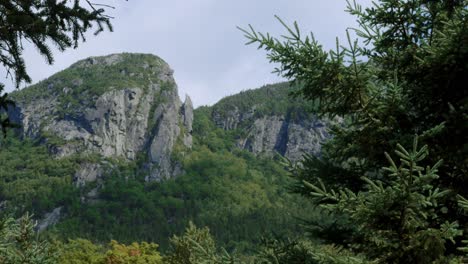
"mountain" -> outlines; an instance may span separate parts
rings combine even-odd
[[[299,161],[304,153],[320,155],[321,143],[329,137],[327,130],[330,120],[324,119],[319,119],[314,115],[310,113],[310,104],[299,98],[293,98],[288,95],[294,90],[288,82],[271,85],[267,85],[257,89],[244,91],[238,94],[224,98],[211,108],[211,117],[217,126],[224,129],[237,131],[239,136],[236,141],[236,145],[255,154],[265,154],[270,155],[277,153],[294,161]]]
[[[286,237],[293,237],[301,232],[294,222],[314,214],[315,210],[306,199],[288,193],[287,188],[292,182],[281,162],[281,155],[297,162],[304,152],[320,155],[320,145],[328,136],[326,127],[337,120],[319,119],[309,112],[311,106],[307,102],[287,95],[294,89],[287,83],[268,85],[227,97],[212,106],[203,106],[194,110],[189,96],[182,102],[179,98],[172,70],[163,60],[154,55],[125,53],[85,59],[39,83],[12,94],[17,106],[8,110],[9,114],[22,127],[0,142],[0,214],[20,215],[28,211],[34,213],[39,222],[38,230],[62,239],[80,237],[101,241],[116,239],[123,242],[138,241],[155,241],[165,248],[171,235],[181,232],[190,220],[201,226],[208,226],[217,240],[227,247],[247,251],[256,239],[271,233]]]
[[[173,78],[173,72],[165,62],[156,56],[141,54],[114,54],[103,57],[93,57],[77,62],[70,67],[33,86],[16,93],[12,96],[18,106],[10,111],[14,122],[21,124],[23,136],[34,138],[43,138],[55,156],[60,157],[86,153],[94,153],[106,158],[120,158],[126,160],[135,160],[139,154],[146,155],[148,170],[147,180],[158,180],[181,174],[181,165],[171,158],[172,150],[177,147],[181,149],[190,149],[192,142],[191,134],[193,117],[193,106],[188,96],[182,104],[179,98],[176,84]],[[102,169],[99,163],[84,163],[76,174],[76,181],[80,184],[97,179]]]

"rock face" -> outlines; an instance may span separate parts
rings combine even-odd
[[[257,154],[262,153],[270,154],[276,152],[294,161],[299,160],[304,153],[316,155],[320,155],[321,145],[329,136],[325,122],[317,119],[295,120],[291,120],[284,116],[267,116],[254,121],[247,137],[239,139],[239,146],[252,152]]]
[[[179,174],[182,170],[179,163],[174,164],[173,160],[171,156],[173,150],[177,144],[182,144],[185,148],[190,148],[192,144],[192,127],[193,113],[192,104],[189,98],[182,105],[178,99],[177,94],[163,92],[165,98],[172,98],[172,104],[159,104],[154,113],[157,126],[149,143],[149,153],[151,173],[146,180],[158,180]]]
[[[26,137],[41,139],[49,148],[56,158],[78,155],[91,157],[82,162],[74,177],[75,186],[81,186],[98,181],[108,168],[106,159],[130,161],[138,160],[139,164],[143,164],[147,181],[157,181],[175,176],[184,172],[179,159],[192,145],[192,127],[194,112],[192,102],[187,96],[183,103],[179,98],[173,72],[165,62],[154,55],[138,54],[114,54],[109,56],[89,58],[78,62],[66,69],[35,85],[11,95],[18,105],[8,111],[13,121],[22,125],[21,133]],[[319,155],[322,142],[329,137],[327,132],[328,120],[320,120],[303,109],[304,103],[288,99],[289,86],[283,83],[241,93],[224,99],[212,107],[211,116],[213,121],[217,126],[226,130],[238,130],[237,146],[257,154],[268,154],[278,153],[294,161],[299,160],[304,153]]]
[[[81,187],[86,185],[86,183],[90,182],[94,182],[102,175],[103,171],[103,170],[100,165],[101,164],[87,163],[83,163],[85,164],[81,164],[80,169],[75,173],[74,182],[76,186]]]
[[[39,221],[35,228],[37,230],[36,231],[40,232],[46,229],[50,226],[52,226],[58,223],[62,215],[61,214],[62,207],[58,207],[54,209],[50,213],[46,213],[43,219]]]
[[[147,160],[148,174],[147,180],[156,180],[171,177],[181,172],[180,164],[171,159],[172,150],[178,143],[186,148],[191,148],[191,133],[193,117],[192,103],[187,96],[184,104],[180,101],[172,71],[167,64],[156,56],[140,54],[115,54],[107,56],[91,58],[78,62],[66,70],[32,87],[24,89],[14,96],[18,106],[10,111],[14,120],[22,125],[22,132],[26,137],[40,138],[49,143],[51,150],[57,157],[61,157],[84,153],[97,154],[105,158],[112,158],[128,160],[135,160],[139,154],[144,154]],[[75,176],[76,185],[83,185],[87,182],[96,180],[102,171],[98,162],[93,164],[83,164]],[[97,76],[93,77],[96,72],[102,72],[104,81]],[[35,98],[27,98],[31,94],[36,94]]]
[[[288,93],[290,89],[287,84],[278,84],[263,87],[259,89],[247,91],[224,99],[212,108],[211,116],[214,123],[225,130],[240,130],[237,142],[237,146],[253,153],[271,155],[278,153],[293,161],[299,161],[304,154],[320,155],[322,143],[329,138],[328,127],[332,121],[327,119],[319,119],[302,107],[295,107],[308,102],[289,101]]]
[[[237,128],[242,125],[247,132],[245,136],[240,136],[238,140],[238,146],[255,154],[264,154],[271,155],[274,153],[278,153],[293,161],[298,161],[304,153],[315,155],[320,155],[321,145],[329,136],[327,129],[328,121],[311,117],[303,119],[292,119],[288,114],[257,117],[253,115],[239,114],[238,109],[228,113],[228,118],[224,119],[214,112],[213,119],[218,126],[228,130]]]

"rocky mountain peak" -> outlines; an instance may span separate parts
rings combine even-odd
[[[189,97],[182,103],[178,95],[177,86],[173,77],[173,71],[166,62],[155,55],[122,53],[84,59],[47,79],[13,94],[17,104],[16,108],[10,110],[14,120],[23,126],[21,132],[26,137],[40,138],[49,145],[50,150],[57,158],[73,155],[97,154],[103,158],[134,160],[140,156],[146,156],[148,171],[148,180],[157,180],[174,176],[181,172],[180,164],[171,158],[172,149],[179,144],[184,148],[190,148],[192,143],[191,134],[193,115],[193,107]],[[82,169],[77,172],[76,181],[82,184],[88,181],[93,181],[100,176],[95,174],[99,170],[99,160],[93,164],[83,164]]]
[[[97,181],[106,170],[100,165],[104,159],[115,159],[127,161],[138,161],[146,171],[146,180],[151,181],[169,178],[184,172],[180,160],[192,146],[192,125],[194,121],[194,109],[190,97],[186,96],[183,102],[179,98],[176,82],[173,77],[173,71],[166,62],[154,55],[144,54],[122,53],[99,57],[92,57],[76,62],[68,68],[32,86],[12,94],[17,106],[10,110],[13,120],[22,125],[21,132],[23,136],[42,140],[48,146],[51,153],[57,158],[75,155],[99,157],[83,163],[75,175],[75,184],[81,186],[90,181]],[[321,120],[308,112],[309,103],[287,96],[292,89],[287,82],[242,92],[236,95],[225,98],[210,108],[211,119],[216,126],[225,130],[234,130],[239,132],[235,145],[256,154],[269,154],[278,153],[293,160],[299,160],[305,152],[320,155],[321,143],[329,137],[327,130],[330,120]]]
[[[305,153],[316,155],[320,155],[322,143],[329,138],[328,128],[331,123],[341,122],[337,120],[320,119],[310,112],[311,103],[302,99],[289,97],[289,93],[295,89],[286,82],[272,85],[267,85],[262,88],[244,91],[238,94],[224,98],[211,108],[211,117],[216,126],[225,130],[235,130],[242,131],[237,138],[237,146],[253,153],[271,155],[277,153],[294,161],[300,160]]]

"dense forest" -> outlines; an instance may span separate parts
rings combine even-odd
[[[302,231],[300,225],[304,219],[316,215],[313,205],[304,198],[287,190],[293,182],[280,155],[255,155],[236,146],[236,140],[242,128],[229,131],[217,127],[211,117],[213,111],[221,112],[230,108],[247,93],[251,99],[250,106],[259,105],[263,110],[257,115],[267,115],[284,112],[298,112],[297,108],[287,96],[289,84],[270,85],[229,97],[212,107],[201,107],[195,110],[193,127],[194,145],[189,154],[183,157],[184,174],[172,179],[149,183],[145,181],[145,170],[141,170],[144,156],[130,163],[116,159],[105,159],[112,166],[103,177],[104,184],[99,191],[99,197],[90,199],[84,204],[82,199],[98,184],[94,182],[78,189],[73,183],[74,173],[81,163],[100,158],[96,155],[74,155],[56,159],[50,151],[51,147],[64,141],[53,137],[32,139],[22,138],[12,129],[2,141],[0,156],[1,196],[6,202],[3,206],[2,215],[20,217],[29,211],[40,218],[59,206],[66,217],[45,232],[41,232],[41,237],[58,243],[73,238],[69,248],[93,246],[89,254],[102,254],[99,261],[105,258],[107,241],[117,241],[130,244],[134,241],[145,241],[149,243],[158,243],[158,252],[167,252],[170,248],[172,234],[182,234],[186,228],[192,224],[210,229],[201,229],[222,248],[248,256],[256,252],[255,246],[266,239],[299,237]],[[21,97],[21,93],[12,95],[13,99]]]
[[[239,28],[250,44],[256,44],[267,52],[267,59],[278,66],[276,73],[291,81],[242,92],[223,99],[215,105],[199,107],[193,112],[193,125],[178,126],[180,136],[190,127],[193,144],[187,149],[176,136],[171,159],[183,168],[174,178],[147,181],[148,156],[140,155],[131,160],[78,152],[58,158],[51,149],[64,143],[62,139],[46,134],[28,138],[7,114],[14,102],[38,100],[48,94],[59,94],[60,118],[76,117],[76,113],[63,109],[77,109],[81,95],[93,97],[128,86],[159,82],[148,77],[159,68],[150,64],[140,76],[131,74],[142,70],[130,61],[125,61],[125,70],[109,67],[99,73],[72,68],[53,76],[68,87],[81,87],[67,96],[46,81],[0,99],[1,125],[5,137],[0,140],[0,263],[334,263],[468,263],[468,91],[466,87],[468,72],[468,2],[464,0],[438,1],[404,1],[382,0],[367,9],[349,1],[347,11],[356,17],[359,27],[349,31],[343,45],[337,40],[336,50],[326,51],[312,35],[303,35],[296,23],[289,25],[278,19],[288,34],[279,38],[256,31],[253,26]],[[290,159],[276,149],[277,140],[272,151],[255,152],[245,146],[243,138],[260,126],[257,121],[279,120],[280,124],[304,124],[304,120],[328,120],[315,126],[318,132],[326,123],[327,131],[319,153],[305,153],[300,160]],[[55,6],[59,20],[75,19],[102,24],[109,22],[100,10],[88,11],[77,4],[73,7]],[[104,172],[99,180],[78,186],[74,178],[81,164],[99,161]],[[54,29],[77,32],[71,40],[49,29],[38,27],[38,34],[48,34],[65,49],[81,38],[79,32],[88,30],[87,24],[74,30],[59,23]],[[13,50],[13,60],[0,56],[3,65],[13,69],[18,81],[29,81],[20,53]],[[58,208],[64,217],[45,230],[39,230],[37,220],[45,217]],[[158,95],[165,95],[175,88],[171,81],[162,81]],[[72,82],[87,73],[89,78],[77,86]],[[14,37],[1,35],[0,48]],[[69,10],[77,17],[59,17]],[[30,6],[30,10],[40,10],[43,6]],[[159,119],[149,127],[161,125]]]

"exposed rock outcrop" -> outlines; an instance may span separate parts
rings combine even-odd
[[[188,131],[190,131],[192,126],[191,121],[188,125],[186,120],[193,120],[193,110],[185,110],[186,108],[191,107],[191,103],[186,105],[182,105],[178,98],[177,94],[164,91],[163,93],[165,98],[171,98],[171,104],[162,104],[158,105],[154,113],[156,120],[157,126],[151,139],[149,146],[150,170],[151,172],[146,179],[149,180],[159,180],[170,177],[172,175],[180,174],[181,170],[181,166],[179,163],[175,163],[171,155],[176,144],[190,143],[187,147],[191,147],[191,135]]]
[[[77,171],[73,180],[76,186],[81,187],[85,185],[89,182],[94,182],[102,175],[103,171],[103,169],[100,164],[90,163],[84,163],[86,164],[81,164],[80,168]]]
[[[213,115],[215,122],[219,126],[227,130],[237,128],[241,123],[248,132],[245,136],[241,136],[238,140],[238,146],[255,154],[264,154],[271,155],[274,153],[278,153],[293,161],[297,161],[306,153],[314,155],[320,155],[321,149],[321,145],[329,136],[327,129],[328,120],[322,120],[312,117],[305,119],[292,119],[286,115],[275,115],[256,118],[252,115],[238,115],[236,120],[236,112],[228,113],[229,117],[227,120],[221,120],[217,114]]]
[[[291,88],[287,83],[268,85],[259,89],[250,90],[225,98],[212,107],[211,117],[215,125],[225,130],[240,130],[237,142],[237,146],[253,153],[270,155],[278,153],[294,161],[300,160],[304,154],[320,155],[322,143],[330,137],[328,130],[330,123],[340,122],[339,120],[319,119],[305,109],[308,103],[297,99],[291,99],[287,96]]]
[[[36,231],[40,232],[46,229],[50,226],[52,226],[58,223],[62,215],[61,213],[62,209],[62,207],[57,207],[50,212],[45,214],[44,218],[39,221],[35,228],[37,230]]]
[[[172,70],[168,65],[156,56],[140,54],[115,54],[107,56],[91,58],[78,62],[66,70],[36,85],[14,95],[18,106],[10,111],[15,121],[21,124],[24,136],[44,139],[57,158],[82,153],[97,154],[106,158],[115,158],[127,160],[135,160],[138,153],[146,153],[149,170],[147,180],[154,180],[172,177],[181,171],[177,161],[171,159],[172,150],[179,140],[189,149],[192,143],[191,134],[193,115],[193,107],[189,97],[184,104],[180,101]],[[92,164],[84,164],[75,176],[76,184],[83,185],[87,182],[96,180],[102,172],[99,162]],[[108,73],[112,78],[105,75],[92,78],[87,76],[96,72]],[[33,92],[41,95],[30,100],[23,99]],[[101,79],[110,79],[106,82]]]

